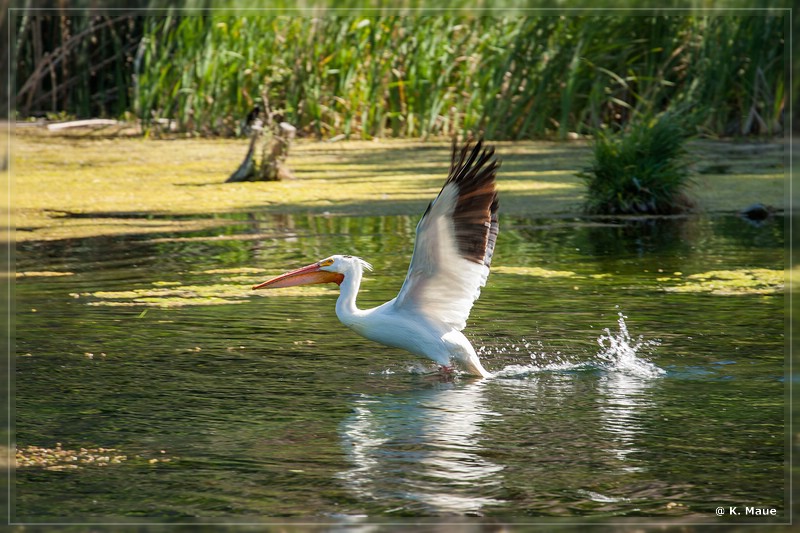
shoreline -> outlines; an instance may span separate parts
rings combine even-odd
[[[102,137],[85,133],[56,134],[26,129],[11,138],[10,170],[13,174],[9,204],[17,242],[135,234],[195,231],[234,223],[233,214],[356,216],[404,215],[419,216],[441,188],[449,169],[450,141],[389,140],[328,142],[300,139],[292,147],[288,161],[297,179],[275,182],[223,183],[242,160],[248,144],[247,139],[144,139],[140,137]],[[687,144],[694,184],[689,191],[701,213],[737,212],[756,202],[781,210],[789,209],[790,199],[786,196],[788,173],[784,163],[786,143],[781,139],[755,142],[696,140]],[[585,186],[574,174],[588,165],[591,155],[591,142],[583,141],[551,141],[493,142],[502,161],[498,179],[501,214],[534,218],[580,216]]]

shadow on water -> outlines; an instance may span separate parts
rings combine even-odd
[[[691,217],[634,221],[573,218],[530,219],[503,216],[492,273],[465,331],[496,378],[477,382],[464,377],[442,382],[413,370],[427,364],[406,353],[376,346],[343,328],[335,319],[335,288],[255,294],[249,286],[264,277],[341,251],[362,256],[377,267],[365,280],[358,304],[368,308],[393,298],[402,283],[412,249],[416,216],[350,217],[284,216],[256,213],[231,216],[227,227],[188,233],[21,243],[17,244],[16,327],[16,438],[20,448],[113,449],[126,460],[106,465],[46,463],[18,469],[15,475],[15,519],[135,517],[255,520],[271,517],[303,517],[317,520],[390,519],[414,516],[486,516],[513,521],[546,517],[670,517],[714,519],[714,507],[752,503],[784,513],[784,446],[783,217],[754,226],[734,216]]]

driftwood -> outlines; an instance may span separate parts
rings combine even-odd
[[[120,122],[116,120],[106,119],[88,119],[86,120],[81,120],[49,124],[46,128],[51,131],[58,131],[71,128],[89,127],[110,126],[120,124]]]
[[[260,109],[256,106],[247,117],[245,127],[250,129],[250,143],[244,160],[225,182],[227,183],[249,181],[278,181],[284,179],[294,179],[293,174],[286,163],[291,145],[296,135],[296,127],[286,122],[281,122],[273,128],[272,113],[267,110],[266,117],[266,125],[259,119]],[[257,144],[261,140],[261,157],[257,158]]]

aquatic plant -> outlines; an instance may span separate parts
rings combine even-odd
[[[482,131],[487,138],[508,140],[583,135],[603,125],[624,125],[639,113],[683,107],[692,110],[693,119],[707,135],[779,134],[786,120],[786,13],[776,10],[743,15],[707,16],[702,12],[674,15],[476,16],[468,13],[413,16],[382,13],[337,15],[322,9],[309,16],[286,16],[277,11],[253,13],[175,11],[152,13],[143,17],[69,14],[65,11],[26,13],[10,21],[16,31],[15,61],[17,106],[22,116],[64,112],[78,116],[133,116],[142,121],[148,133],[158,133],[161,128],[202,135],[234,135],[240,133],[240,119],[265,95],[282,117],[298,128],[298,134],[327,138],[420,137]]]
[[[679,118],[671,114],[664,114],[659,117],[642,119],[631,126],[628,132],[606,133],[598,130],[595,142],[592,166],[577,174],[587,185],[586,211],[596,214],[668,214],[688,210],[693,204],[685,193],[690,178],[684,158],[687,133]]]
[[[154,20],[147,26],[137,78],[137,114],[150,126],[159,117],[182,130],[229,135],[237,128],[231,117],[241,117],[264,94],[302,134],[366,138],[392,136],[412,137],[482,131],[491,139],[516,139],[588,133],[602,125],[625,124],[635,115],[678,105],[695,110],[695,121],[718,135],[779,132],[783,117],[783,29],[781,17],[619,16],[524,17],[417,16],[239,17],[221,15]]]
[[[759,268],[750,268],[737,270],[716,270],[688,275],[681,285],[664,287],[666,292],[692,293],[708,293],[718,295],[757,295],[780,294],[784,291],[786,276],[786,272],[782,270]],[[665,277],[658,281],[671,281],[682,278]]]

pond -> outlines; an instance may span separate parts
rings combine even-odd
[[[336,286],[251,292],[251,283],[336,253],[358,254],[376,266],[363,285],[359,305],[368,308],[393,298],[402,283],[413,246],[416,217],[280,216],[254,213],[238,216],[232,225],[203,232],[24,242],[17,245],[15,396],[17,457],[12,519],[19,522],[94,521],[252,522],[300,519],[317,522],[389,521],[428,517],[535,523],[552,518],[617,518],[715,520],[715,508],[724,507],[726,521],[763,522],[762,516],[745,516],[745,505],[785,518],[784,219],[780,215],[757,225],[730,214],[634,220],[502,218],[493,271],[465,331],[494,377],[484,380],[439,374],[428,360],[371,343],[346,329],[335,319]]]

